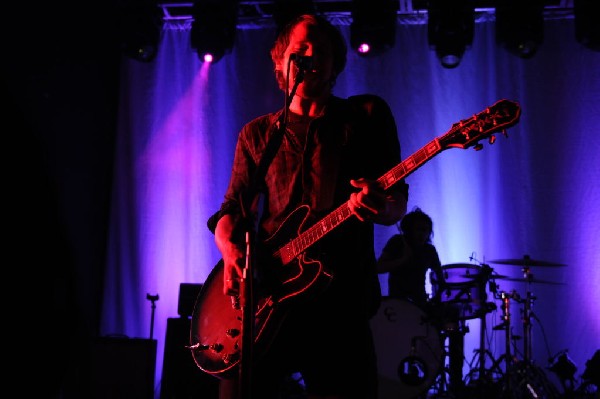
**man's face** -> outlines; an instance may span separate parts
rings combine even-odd
[[[315,99],[329,94],[331,89],[331,81],[333,73],[333,65],[332,46],[330,40],[317,27],[308,25],[302,22],[291,31],[290,42],[284,54],[284,67],[283,71],[287,71],[290,55],[295,53],[300,55],[313,57],[313,69],[306,71],[304,79],[297,89],[296,95],[308,99]],[[290,69],[290,81],[288,87],[291,89],[298,71],[293,62]]]

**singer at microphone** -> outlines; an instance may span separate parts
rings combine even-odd
[[[209,218],[207,225],[223,258],[202,289],[203,311],[190,334],[192,338],[210,331],[218,339],[196,340],[211,347],[207,351],[194,350],[194,360],[202,356],[209,358],[200,363],[219,378],[219,397],[231,399],[253,398],[273,399],[281,397],[281,388],[289,385],[289,371],[300,371],[300,394],[325,394],[330,397],[375,398],[378,386],[377,354],[370,322],[380,306],[379,281],[374,269],[375,243],[371,233],[374,224],[389,226],[399,221],[406,211],[409,185],[400,177],[387,191],[373,178],[401,161],[399,136],[391,107],[383,98],[367,92],[341,97],[331,91],[346,64],[348,47],[341,31],[325,17],[309,14],[297,16],[280,31],[270,51],[274,76],[285,100],[283,104],[249,120],[238,131],[229,179],[221,205]],[[318,249],[289,272],[261,260],[271,252],[266,238],[285,233],[282,224],[300,222],[303,217],[318,224],[318,219],[344,203],[355,219],[350,223],[340,224],[329,238],[318,242]],[[302,255],[304,244],[318,237],[309,230],[302,232],[307,238],[296,237],[298,245],[290,241],[275,255],[283,265]],[[219,291],[228,297],[233,279],[239,280],[240,310],[236,309],[237,303],[220,305],[222,301]],[[259,88],[251,102],[269,103]],[[406,365],[412,374],[418,374],[417,362]],[[402,312],[400,321],[407,324],[411,319]],[[295,295],[294,306],[284,306]],[[332,270],[323,270],[317,264],[331,266]],[[275,316],[280,304],[284,315]],[[297,234],[286,234],[290,240]],[[352,261],[351,270],[346,267]]]

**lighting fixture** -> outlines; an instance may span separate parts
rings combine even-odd
[[[511,53],[524,59],[528,59],[533,57],[543,42],[544,26],[544,19],[543,15],[544,7],[544,0],[497,0],[495,9],[496,21],[496,43]]]
[[[440,61],[442,66],[449,69],[457,67],[460,63],[467,48],[472,45],[474,28],[474,7],[472,1],[468,0],[433,0],[429,2],[428,11],[428,39],[429,45],[435,52]]]
[[[394,46],[395,42],[397,19],[397,15],[399,8],[399,4],[398,0],[352,0],[351,11],[352,20],[350,28],[351,40],[351,46],[359,55],[364,56],[378,55],[388,50]]]
[[[193,5],[192,12],[191,43],[191,47],[196,50],[199,58],[204,62],[217,62],[226,54],[230,53],[234,46],[237,23],[238,6],[237,1],[231,0],[196,0]]]

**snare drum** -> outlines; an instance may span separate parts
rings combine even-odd
[[[425,311],[410,301],[403,299],[384,297],[377,313],[371,321],[377,357],[379,389],[379,399],[412,398],[428,390],[434,382],[441,369],[443,358],[443,341],[439,332],[430,321]]]
[[[487,299],[486,286],[486,282],[482,274],[482,269],[479,265],[457,263],[442,266],[443,273],[445,281],[441,284],[435,280],[435,275],[432,274],[432,289],[433,297],[437,299],[441,304],[442,310],[449,319],[456,318],[459,320],[467,320],[481,317],[485,312],[485,308]]]

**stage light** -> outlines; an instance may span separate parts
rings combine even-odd
[[[193,5],[192,10],[191,47],[196,50],[199,58],[204,62],[217,62],[226,54],[230,53],[234,46],[237,23],[238,8],[237,1],[233,0],[196,0]]]
[[[598,0],[574,0],[575,33],[577,42],[592,50],[600,51],[600,8],[597,4]]]
[[[472,45],[474,28],[474,6],[470,0],[433,0],[429,2],[428,11],[428,39],[429,45],[436,53],[443,67],[451,69],[457,67],[460,63],[467,48]]]
[[[544,19],[543,15],[544,9],[544,4],[543,0],[497,0],[495,11],[496,19],[496,43],[510,52],[524,59],[528,59],[534,56],[543,41],[544,25]]]
[[[209,53],[205,53],[202,60],[207,63],[211,63],[215,61],[213,54]]]
[[[144,62],[150,62],[156,57],[162,24],[162,13],[157,4],[152,1],[138,0],[124,1],[120,6],[119,15],[119,25],[121,49],[125,55],[136,60]]]
[[[273,18],[277,26],[277,34],[291,21],[296,17],[305,14],[312,14],[316,12],[314,5],[312,0],[275,0],[273,14]]]
[[[351,40],[351,47],[360,55],[365,56],[378,55],[388,50],[394,46],[395,42],[397,19],[397,15],[399,8],[398,0],[352,0],[351,11],[352,20],[350,28]]]

